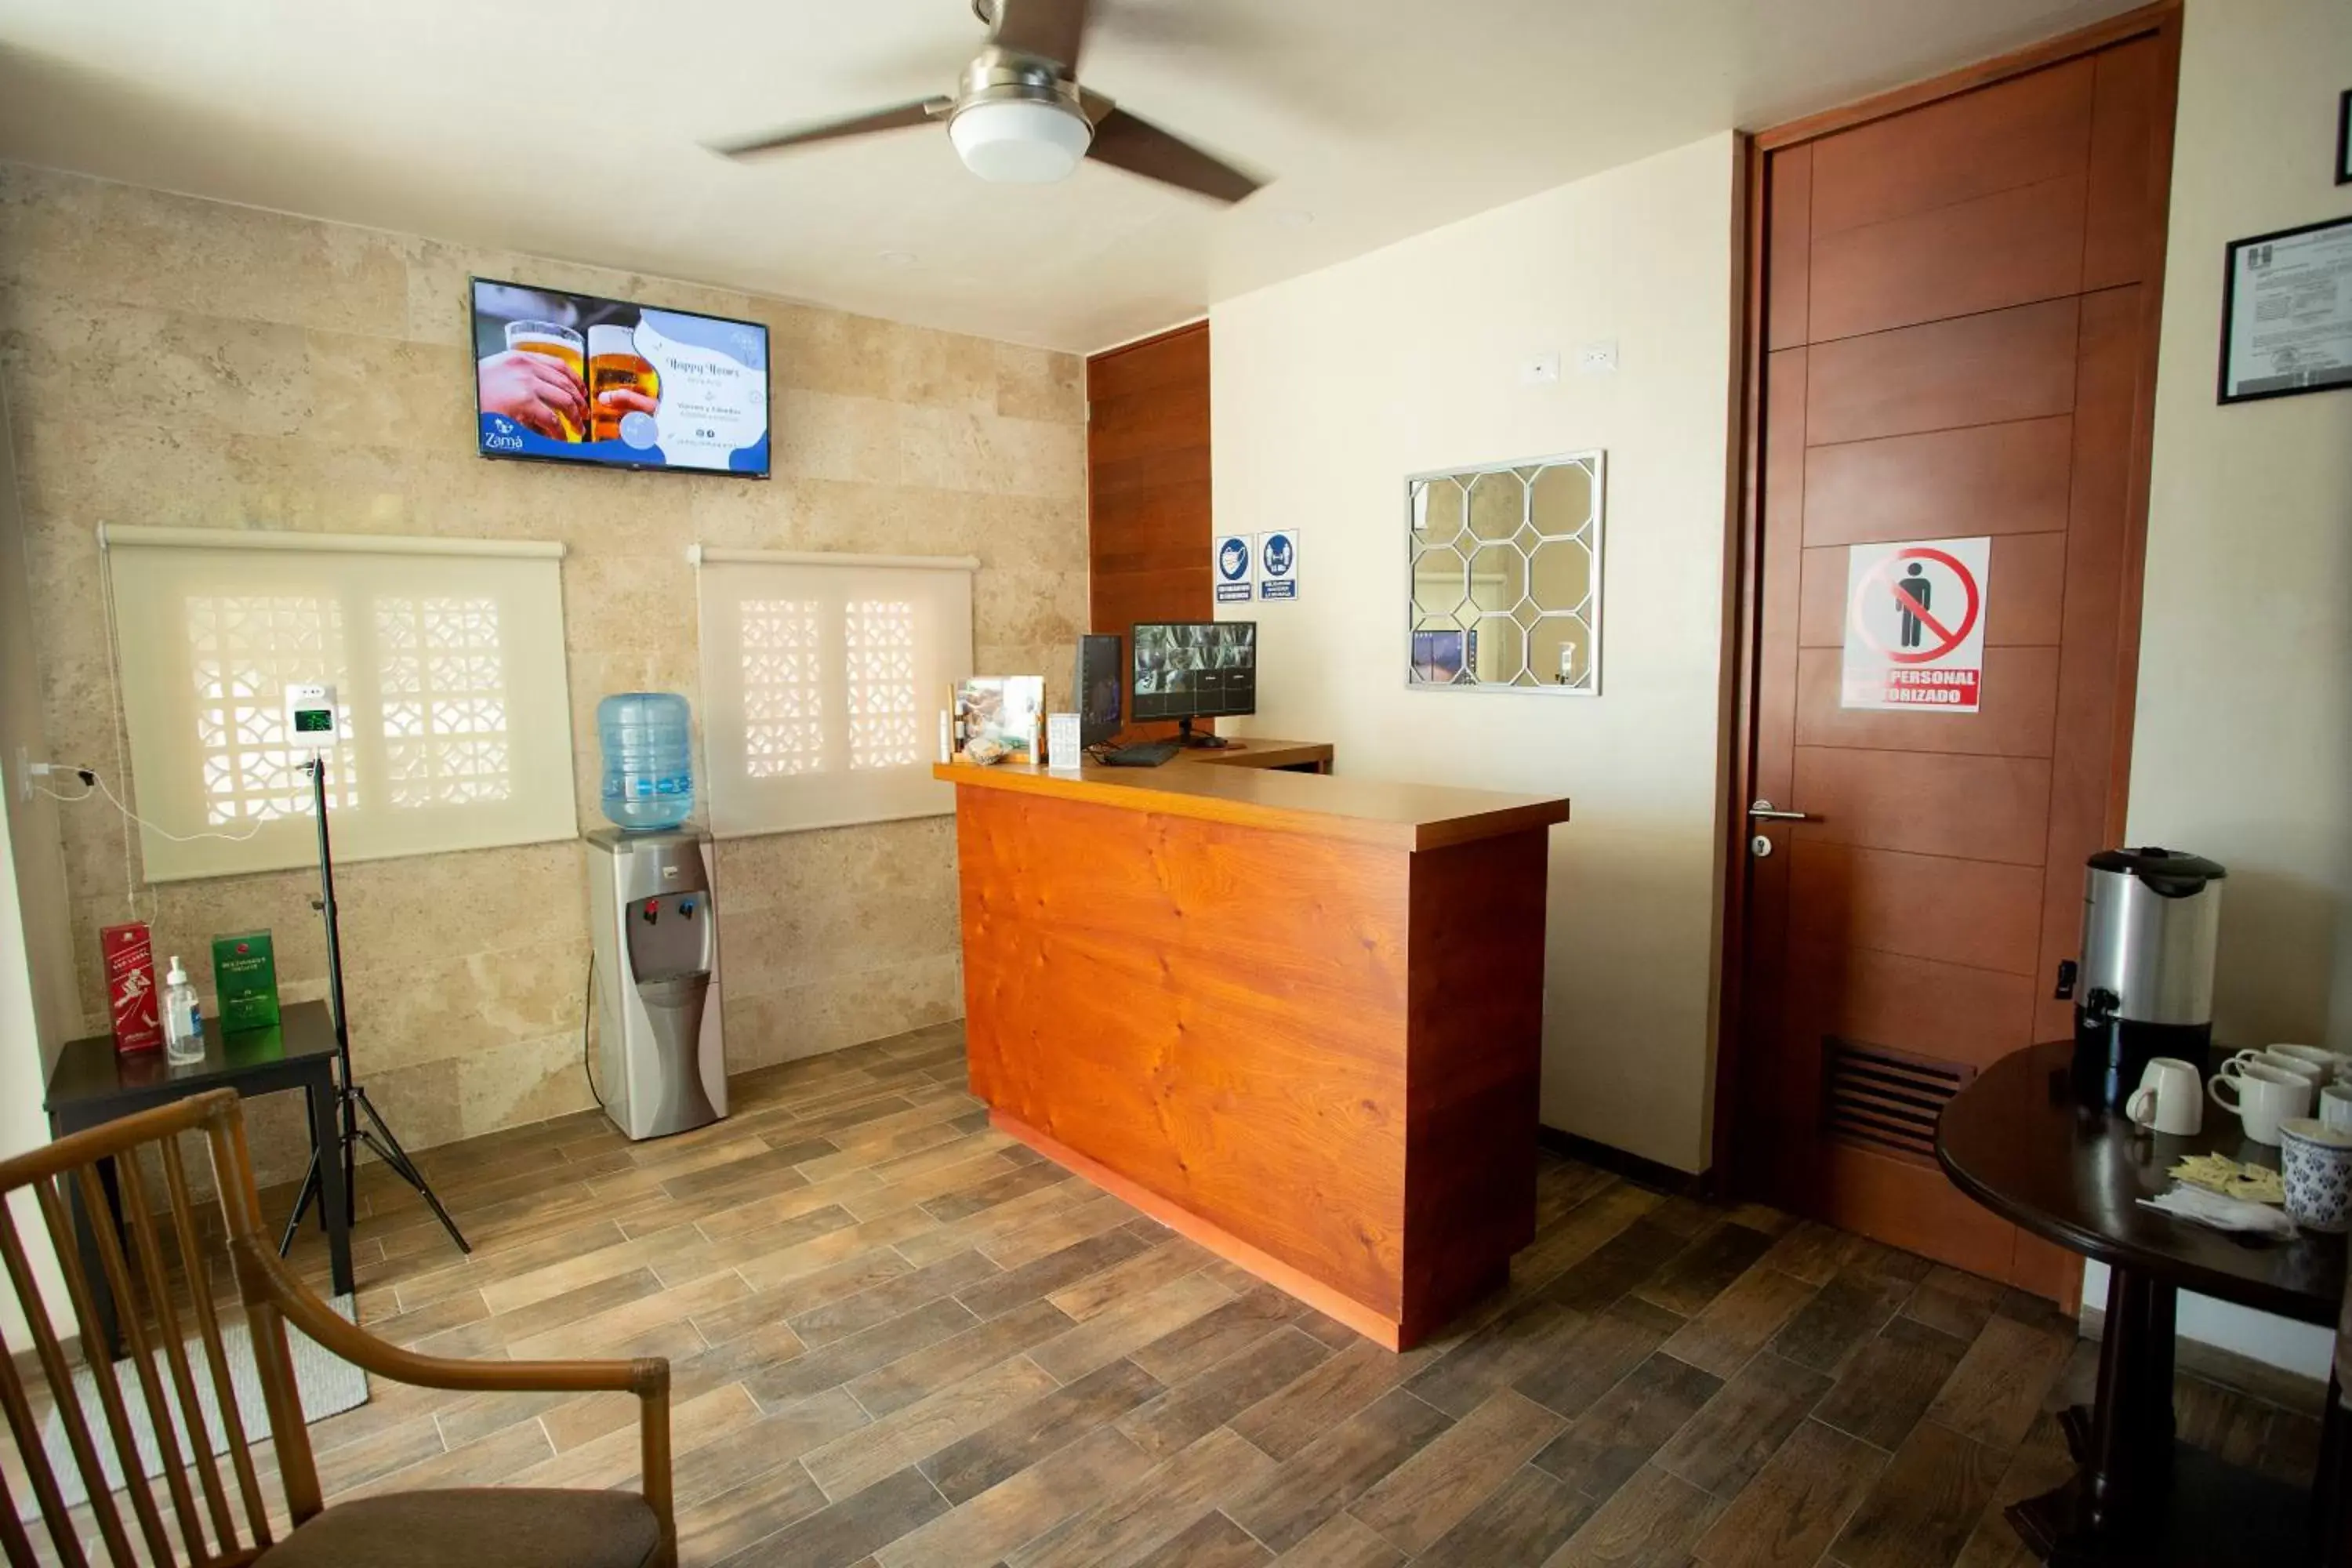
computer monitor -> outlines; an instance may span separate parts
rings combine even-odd
[[[1075,686],[1079,709],[1081,746],[1091,747],[1109,742],[1121,729],[1123,691],[1122,639],[1117,634],[1089,634],[1079,637]]]
[[[1255,712],[1255,625],[1253,621],[1139,623],[1133,629],[1134,719],[1138,721],[1177,720],[1185,743],[1217,744],[1213,737],[1193,737],[1192,719],[1245,715]]]

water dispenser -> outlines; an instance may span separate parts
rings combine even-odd
[[[646,1139],[705,1125],[727,1115],[716,905],[708,871],[709,839],[698,831],[627,831],[608,826],[585,834],[594,965],[599,1086],[608,1117],[630,1139]]]

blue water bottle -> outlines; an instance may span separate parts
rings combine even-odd
[[[694,808],[688,704],[681,695],[664,692],[629,692],[607,696],[600,701],[597,715],[604,763],[602,805],[606,817],[624,829],[646,831],[673,828],[687,821]]]

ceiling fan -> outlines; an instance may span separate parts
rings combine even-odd
[[[738,159],[776,150],[945,121],[950,140],[966,167],[984,180],[1004,183],[1046,183],[1065,178],[1087,157],[1225,203],[1237,202],[1263,183],[1078,84],[1075,76],[1088,22],[1089,0],[971,0],[974,12],[990,28],[987,43],[962,72],[958,91],[855,116],[718,144],[712,150]]]

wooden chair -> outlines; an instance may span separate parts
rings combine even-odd
[[[329,1309],[281,1264],[260,1228],[258,1201],[236,1094],[222,1089],[136,1114],[0,1163],[0,1254],[88,1499],[88,1514],[110,1564],[256,1564],[275,1568],[417,1568],[490,1563],[512,1568],[672,1568],[676,1551],[671,1494],[667,1362],[474,1362],[422,1356],[380,1342]],[[327,1351],[373,1373],[407,1384],[462,1391],[635,1393],[640,1403],[643,1494],[491,1488],[389,1494],[324,1507],[284,1330],[289,1321]],[[77,1193],[92,1218],[102,1282],[118,1304],[131,1376],[121,1376],[104,1354],[87,1354],[98,1407],[96,1424],[77,1395],[72,1366],[41,1298],[9,1201],[27,1189],[60,1263],[84,1350],[102,1344],[68,1204]],[[79,1568],[89,1560],[42,1444],[40,1417],[15,1363],[15,1344],[0,1361],[0,1401],[57,1561]],[[220,1321],[223,1305],[241,1305],[249,1331],[289,1531],[276,1537],[248,1436],[236,1407]],[[200,1130],[208,1142],[222,1223],[217,1232],[199,1222],[179,1138]],[[12,1568],[36,1562],[33,1542],[0,1471],[0,1543]],[[136,1450],[131,1401],[142,1400],[162,1459],[160,1503]],[[231,1476],[226,1483],[195,1391],[208,1378]],[[101,1434],[120,1461],[131,1517],[127,1525],[100,1466]],[[218,1302],[206,1254],[221,1251],[224,1235],[235,1283]],[[110,1224],[101,1169],[111,1161],[128,1238]],[[190,1453],[175,1438],[166,1387],[185,1415]],[[182,1323],[193,1318],[203,1353],[193,1359]],[[152,1201],[158,1170],[164,1204]]]

